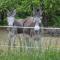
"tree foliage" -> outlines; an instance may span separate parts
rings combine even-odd
[[[59,25],[60,27],[60,25],[56,23],[57,19],[57,18],[60,14],[60,0],[44,0],[44,19],[46,23],[45,23],[48,27],[49,25],[52,26],[58,26]]]
[[[60,0],[0,0],[0,20],[3,21],[1,22],[0,23],[1,24],[5,24],[3,23],[2,23],[4,20],[7,20],[5,19],[7,15],[7,10],[11,10],[16,9],[16,11],[17,15],[15,16],[22,18],[26,18],[24,17],[31,16],[32,15],[33,7],[37,8],[41,6],[42,6],[43,14],[43,23],[45,26],[49,26],[47,25],[52,26],[58,26],[59,24],[60,27],[60,23],[58,24],[57,20],[58,22],[59,20],[60,19],[56,17],[60,16]]]

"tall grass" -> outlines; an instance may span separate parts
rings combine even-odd
[[[0,60],[60,60],[60,51],[56,50],[49,49],[42,52],[42,51],[35,50],[29,51],[20,51],[19,49],[17,50],[13,50],[12,52],[12,50],[2,53],[4,52],[0,51]]]
[[[0,60],[60,60],[60,50],[56,50],[56,49],[54,49],[54,48],[58,48],[58,47],[56,47],[57,46],[55,41],[57,41],[60,42],[60,38],[57,37],[43,37],[45,39],[42,41],[42,43],[41,43],[41,41],[38,41],[38,43],[35,43],[35,40],[33,41],[33,40],[31,40],[31,37],[30,40],[26,42],[26,40],[23,38],[24,40],[22,40],[22,44],[23,44],[23,46],[26,46],[23,48],[20,46],[20,43],[18,43],[18,44],[16,43],[16,46],[20,46],[20,47],[15,47],[14,49],[13,46],[11,46],[11,50],[10,49],[8,49],[8,46],[6,47],[6,46],[3,46],[4,47],[0,46]],[[7,44],[8,42],[7,42],[7,39],[5,40],[5,37],[7,37],[6,33],[4,34],[4,32],[3,33],[0,32],[1,33],[1,36],[0,36],[0,42],[1,44],[0,45],[2,44],[5,44],[6,43]],[[27,48],[27,45],[28,47],[34,47],[34,48]],[[16,42],[19,42],[18,38]],[[39,48],[35,48],[35,47],[40,47],[40,49]],[[43,44],[40,46],[40,43]],[[57,42],[58,46],[60,46]],[[4,36],[4,38],[1,37]],[[46,48],[48,48],[47,50]],[[37,44],[35,45],[35,44]],[[25,43],[26,42],[26,43]],[[52,43],[51,43],[52,42]],[[54,47],[54,48],[53,48]],[[22,48],[22,49],[21,49]]]

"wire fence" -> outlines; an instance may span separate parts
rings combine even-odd
[[[60,36],[60,28],[53,28],[53,27],[40,27],[42,33],[39,35],[39,38],[41,42],[41,39],[43,39],[44,40],[45,37],[47,40],[50,40],[50,39],[53,40],[53,36],[55,38],[55,35],[57,37]],[[15,27],[15,28],[26,28],[26,29],[29,29],[29,28],[31,29],[35,27],[19,27],[19,26],[0,26],[0,28],[10,28],[10,27]],[[31,39],[31,37],[27,35],[27,36],[26,35],[25,36],[23,35],[24,37],[28,37],[26,39]],[[9,38],[7,37],[9,33],[5,31],[3,34],[5,33],[5,34],[7,34],[6,38]],[[32,40],[36,41],[32,38]],[[0,45],[0,46],[3,46],[3,45]],[[4,45],[4,46],[7,46],[7,45]],[[16,47],[19,47],[19,46],[16,46]],[[3,37],[5,36],[2,35]],[[20,39],[20,37],[18,37]],[[34,46],[33,48],[35,48]],[[17,35],[16,35],[17,38]],[[25,38],[24,38],[25,41]],[[51,38],[52,37],[52,39]],[[36,36],[35,36],[36,37]],[[49,38],[48,37],[49,37]],[[48,38],[48,39],[47,38]],[[7,39],[8,40],[8,39]],[[46,40],[45,40],[46,41]],[[29,43],[28,43],[29,44]],[[29,47],[28,47],[29,48]]]
[[[22,28],[35,28],[33,27],[27,27],[15,26],[0,26],[0,28],[9,28],[7,27],[11,28],[10,27]],[[60,29],[60,28],[54,27],[39,27],[42,29]]]
[[[5,51],[3,52],[12,51],[17,54],[17,52],[19,55],[22,51],[22,53],[26,53],[28,54],[26,55],[31,54],[33,53],[38,56],[39,54],[40,53],[46,50],[47,48],[47,50],[51,48],[53,50],[60,50],[60,28],[46,27],[40,27],[41,31],[41,32],[38,36],[38,38],[36,34],[35,36],[33,35],[32,37],[28,35],[23,33],[21,34],[15,34],[17,35],[10,33],[13,35],[10,36],[8,31],[5,29],[9,28],[13,27],[11,28],[16,27],[17,28],[21,28],[30,29],[28,28],[32,29],[35,27],[26,27],[12,26],[0,26],[0,28],[4,28],[2,29],[0,29],[0,51]],[[37,38],[37,39],[36,40],[36,38]],[[18,53],[18,52],[19,52],[20,53]],[[36,53],[37,54],[35,54],[35,53]],[[24,55],[25,54],[23,54],[23,55]],[[21,55],[20,54],[20,56],[21,56]]]

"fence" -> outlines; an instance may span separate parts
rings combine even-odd
[[[31,36],[28,35],[23,33],[21,34],[17,34],[13,36],[10,38],[10,42],[9,41],[9,36],[8,38],[9,32],[7,30],[8,27],[10,28],[14,26],[1,26],[0,27],[0,56],[6,56],[10,55],[8,56],[12,55],[14,56],[14,59],[16,54],[16,58],[18,56],[20,56],[20,59],[23,60],[26,58],[26,60],[28,60],[31,56],[32,60],[37,60],[39,58],[40,60],[41,52],[45,52],[43,51],[48,50],[51,48],[53,50],[60,50],[60,28],[52,28],[40,27],[41,29],[41,33],[36,40],[36,36],[31,37]],[[23,27],[15,26],[17,28],[23,28],[30,29],[28,28],[32,29],[35,27]],[[10,58],[10,60],[12,60],[12,56]],[[15,38],[15,42],[14,40]],[[10,45],[8,44],[10,43]],[[8,51],[8,55],[7,53]],[[11,53],[13,54],[10,54]],[[36,57],[37,56],[39,57]]]

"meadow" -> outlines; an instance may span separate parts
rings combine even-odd
[[[60,46],[60,37],[58,36],[59,37],[55,36],[47,36],[45,35],[44,37],[44,35],[40,37],[40,41],[36,40],[38,41],[32,39],[32,38],[28,36],[29,38],[30,39],[26,39],[22,34],[21,36],[22,40],[20,41],[19,42],[18,35],[16,38],[15,44],[16,44],[14,48],[12,44],[13,44],[12,42],[11,46],[9,50],[8,46],[9,48],[8,43],[8,32],[3,30],[1,30],[0,33],[0,60],[60,60],[60,48],[59,50]],[[21,42],[21,45],[20,47],[20,43]]]
[[[4,52],[0,51],[0,60],[60,60],[60,51],[54,50],[46,50],[43,52],[39,51],[35,51],[35,49],[33,52],[33,50],[29,52],[25,52],[27,51],[23,52],[18,50],[13,50],[15,51],[10,51]]]

